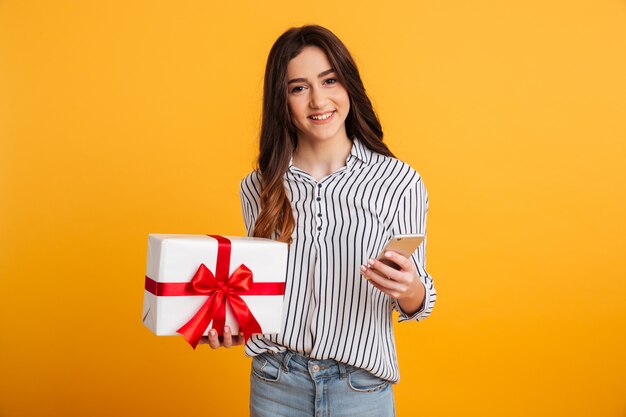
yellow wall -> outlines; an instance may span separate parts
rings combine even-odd
[[[422,173],[430,193],[428,268],[436,280],[440,300],[432,316],[423,323],[396,326],[402,380],[395,388],[399,416],[624,416],[626,412],[626,42],[626,6],[623,1],[539,0],[512,2],[493,0],[438,2],[420,0],[367,5],[357,1],[316,3],[310,2],[140,1],[4,1],[0,1],[0,416],[160,416],[243,415],[247,414],[249,361],[239,349],[211,351],[206,345],[194,351],[179,337],[156,337],[140,324],[147,236],[149,232],[244,234],[237,186],[254,164],[264,62],[274,39],[291,25],[324,24],[342,38],[354,54],[392,150]]]

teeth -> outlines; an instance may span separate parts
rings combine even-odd
[[[311,116],[312,119],[317,120],[323,120],[327,119],[331,116],[333,112],[331,112],[326,114],[318,116]]]

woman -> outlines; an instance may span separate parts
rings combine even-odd
[[[382,140],[382,129],[366,93],[356,66],[344,44],[330,30],[314,25],[288,29],[271,48],[265,72],[263,111],[258,168],[243,179],[241,185],[242,207],[248,235],[290,242],[286,287],[283,332],[276,335],[254,335],[245,345],[246,354],[252,357],[250,410],[252,416],[386,416],[395,414],[391,384],[399,380],[392,323],[392,310],[400,311],[399,320],[423,320],[432,310],[436,297],[432,280],[425,270],[425,242],[409,259],[392,251],[385,255],[401,268],[396,270],[374,259],[391,237],[398,234],[425,233],[427,193],[419,174],[406,164],[396,159]],[[213,348],[242,344],[238,336],[232,336],[228,327],[221,342],[214,330],[209,333],[208,342]]]

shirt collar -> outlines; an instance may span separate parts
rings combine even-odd
[[[372,151],[363,144],[356,136],[353,140],[353,144],[350,155],[348,158],[347,163],[354,157],[366,164],[368,163],[371,157]]]

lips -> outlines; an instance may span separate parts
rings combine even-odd
[[[329,119],[334,115],[335,111],[329,111],[331,112],[319,113],[308,116],[308,118],[315,122],[321,122],[325,121]]]

